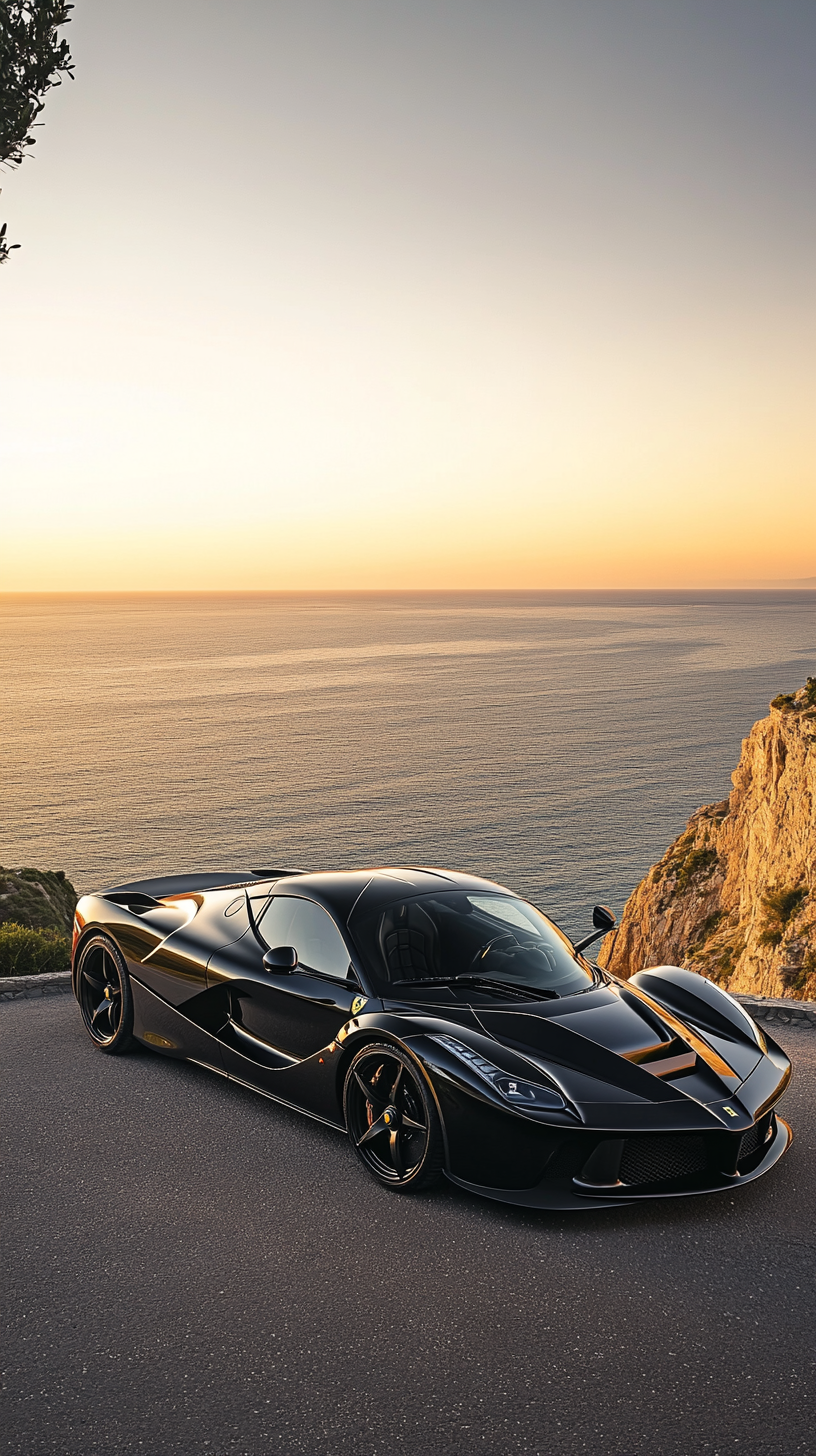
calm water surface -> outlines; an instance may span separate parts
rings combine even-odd
[[[536,593],[2,597],[4,780],[0,862],[64,869],[80,890],[149,873],[282,863],[318,868],[393,862],[448,865],[488,875],[528,895],[577,933],[597,899],[620,909],[630,890],[700,804],[726,796],[742,738],[776,692],[793,689],[816,671],[815,593]]]

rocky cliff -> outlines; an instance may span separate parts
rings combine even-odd
[[[30,928],[54,929],[66,934],[71,935],[74,911],[77,901],[77,896],[73,886],[62,871],[44,871],[31,868],[12,870],[0,866],[0,924],[11,922]]]
[[[807,687],[772,700],[769,716],[757,722],[744,742],[729,799],[697,810],[680,836],[629,897],[618,929],[605,939],[599,960],[616,975],[627,977],[645,965],[676,964],[698,971],[731,991],[816,1000],[816,679],[808,678]]]

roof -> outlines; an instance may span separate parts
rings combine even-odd
[[[445,890],[488,890],[508,892],[501,886],[482,878],[454,871],[426,867],[405,866],[401,867],[377,867],[368,869],[294,875],[279,883],[280,891],[311,896],[325,904],[340,920],[347,921],[353,910],[373,910],[399,899]]]

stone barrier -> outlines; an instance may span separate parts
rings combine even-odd
[[[784,998],[763,998],[742,994],[735,994],[734,998],[745,1008],[754,1019],[782,1024],[816,1028],[816,1002],[801,1002]]]
[[[71,991],[71,971],[61,971],[52,973],[15,977],[0,977],[0,1001],[7,1002],[22,999],[35,999],[45,996],[61,994]]]

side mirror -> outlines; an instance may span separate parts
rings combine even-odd
[[[593,924],[595,928],[606,933],[615,927],[616,923],[616,917],[609,907],[601,905],[596,905],[593,910]]]
[[[292,972],[298,967],[298,955],[294,946],[278,946],[267,950],[263,957],[264,968],[270,971],[283,972]]]
[[[596,905],[593,910],[593,924],[596,928],[594,932],[575,944],[574,948],[577,953],[581,952],[615,927],[617,918],[609,908],[601,905]]]

